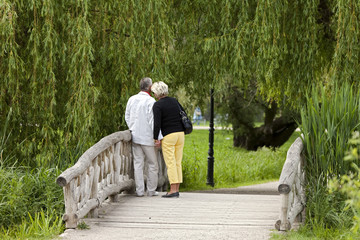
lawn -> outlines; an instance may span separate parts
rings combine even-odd
[[[255,151],[249,151],[239,148],[232,147],[232,132],[228,130],[216,130],[214,136],[214,176],[215,188],[223,188],[234,187],[278,180],[281,173],[282,167],[286,158],[286,154],[289,147],[300,134],[299,132],[295,132],[289,140],[280,148],[272,149],[264,147]],[[182,186],[182,191],[187,191],[203,189],[211,189],[212,187],[206,185],[207,175],[207,169],[209,142],[209,130],[194,130],[191,134],[186,135],[183,160],[182,164],[183,168],[184,180]]]

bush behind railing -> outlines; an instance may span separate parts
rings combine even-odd
[[[41,168],[36,169],[8,167],[0,166],[0,228],[2,232],[14,227],[27,219],[31,216],[33,217],[41,212],[47,213],[51,213],[60,217],[60,213],[63,212],[64,205],[63,202],[63,194],[62,189],[57,186],[54,180],[60,173],[60,170],[55,168],[51,169]]]

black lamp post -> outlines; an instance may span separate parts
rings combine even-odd
[[[210,109],[210,119],[209,138],[209,142],[208,161],[208,166],[207,181],[207,185],[212,185],[210,186],[214,187],[214,180],[213,176],[214,168],[214,158],[213,156],[214,152],[213,148],[214,138],[214,102],[213,95],[214,91],[215,90],[211,89]]]

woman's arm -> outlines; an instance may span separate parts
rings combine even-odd
[[[154,123],[153,134],[153,138],[156,140],[158,140],[159,134],[161,127],[161,110],[159,105],[157,101],[153,106]]]

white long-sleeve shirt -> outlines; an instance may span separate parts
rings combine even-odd
[[[125,120],[128,126],[132,133],[132,141],[137,144],[145,145],[150,146],[154,146],[153,131],[153,123],[154,119],[153,114],[153,104],[155,103],[155,99],[146,92],[141,91],[137,94],[130,97],[127,103],[125,114]]]

